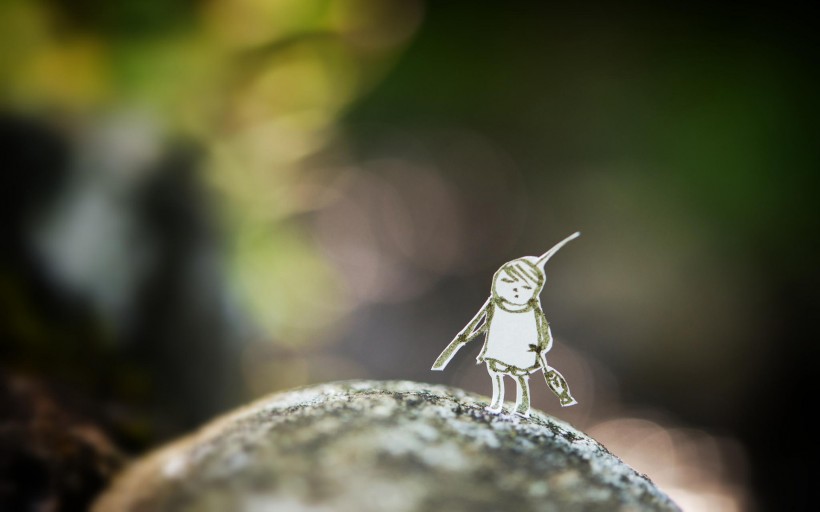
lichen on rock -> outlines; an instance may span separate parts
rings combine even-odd
[[[565,423],[537,411],[528,419],[485,412],[486,399],[454,388],[410,382],[354,381],[321,385],[267,397],[208,424],[199,431],[133,464],[97,502],[93,512],[190,511],[386,511],[406,512],[427,511],[617,511],[624,512],[680,510],[665,494],[594,440]]]

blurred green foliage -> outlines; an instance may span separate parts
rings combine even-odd
[[[153,119],[161,134],[190,137],[206,149],[208,180],[213,184],[231,236],[232,272],[240,292],[269,334],[290,343],[311,341],[338,318],[345,304],[326,264],[290,219],[294,213],[314,208],[309,183],[299,170],[300,160],[329,138],[335,117],[385,70],[397,48],[407,40],[420,19],[420,7],[412,3],[264,0],[206,1],[47,2],[7,0],[1,6],[3,42],[0,100],[15,109],[69,117],[72,123],[88,123],[110,111],[136,111]]]

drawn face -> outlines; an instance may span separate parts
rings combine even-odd
[[[504,301],[516,305],[525,305],[541,290],[541,286],[537,284],[537,280],[533,280],[531,275],[526,273],[528,269],[515,265],[507,265],[501,268],[494,276],[493,289],[495,295]]]

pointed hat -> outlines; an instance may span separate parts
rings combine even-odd
[[[572,240],[580,236],[580,232],[575,232],[554,246],[536,260],[534,264],[543,272],[545,265],[550,258],[562,247],[567,243]]]

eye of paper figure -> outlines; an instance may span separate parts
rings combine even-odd
[[[557,244],[541,256],[526,256],[506,263],[496,272],[493,278],[490,296],[474,317],[457,335],[441,354],[433,365],[432,370],[443,370],[458,350],[481,334],[485,334],[485,342],[476,363],[485,363],[492,382],[493,395],[491,404],[486,409],[497,414],[503,409],[505,376],[512,378],[516,385],[516,398],[515,413],[528,418],[530,409],[529,388],[529,376],[539,370],[543,372],[546,384],[557,396],[562,407],[577,403],[571,395],[565,379],[559,372],[547,364],[546,353],[552,348],[552,337],[549,324],[542,310],[539,295],[546,281],[545,264],[564,245],[581,235],[577,231]]]

